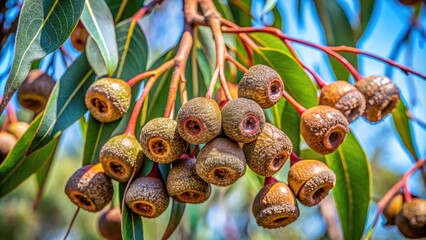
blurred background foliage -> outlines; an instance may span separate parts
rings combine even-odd
[[[246,13],[250,12],[253,17],[252,22],[248,16],[240,12],[239,21],[247,21],[255,26],[273,25],[281,27],[286,34],[308,40],[333,45],[352,45],[382,56],[393,57],[398,61],[422,72],[426,69],[426,51],[424,47],[426,20],[426,13],[400,4],[397,0],[378,0],[374,1],[354,0],[282,0],[274,1],[252,0],[250,9],[245,9]],[[299,220],[283,229],[266,230],[257,226],[251,212],[251,204],[255,195],[261,187],[261,179],[248,169],[246,175],[234,185],[228,188],[213,187],[213,193],[208,201],[199,205],[187,205],[183,218],[172,239],[327,239],[327,224],[339,227],[339,222],[331,195],[319,206],[309,208],[299,205],[301,212]],[[78,122],[64,132],[50,171],[41,201],[37,209],[33,212],[33,206],[37,193],[37,187],[35,176],[31,177],[12,193],[0,200],[0,239],[59,239],[63,237],[76,208],[63,192],[66,181],[82,164],[84,140]],[[368,217],[367,225],[371,224],[375,211],[375,203],[401,176],[412,164],[412,157],[408,154],[394,128],[391,116],[374,127],[361,119],[352,124],[352,128],[369,158],[373,174],[373,194]],[[176,9],[182,9],[182,1],[166,0],[152,14],[142,19],[140,24],[148,39],[150,62],[177,43],[182,30],[182,13]],[[426,85],[424,81],[413,80],[397,71],[391,73],[388,68],[388,74],[392,74],[394,80],[401,90],[411,113],[418,118],[425,119]],[[347,74],[338,68],[332,68],[326,63],[328,59],[324,54],[297,46],[301,59],[326,79],[347,78]],[[97,220],[100,215],[81,211],[68,239],[99,239]],[[143,220],[145,239],[158,239],[164,231],[170,212],[170,206],[166,213],[156,220]],[[363,75],[376,74],[383,74],[386,70],[384,65],[364,58],[358,58],[353,55],[348,59],[358,65]],[[7,41],[10,47],[1,49],[0,76],[3,88],[13,57],[13,35]],[[419,124],[412,122],[411,126],[417,152],[420,157],[426,156],[426,147],[425,129]],[[375,239],[396,239],[401,238],[394,227],[383,227],[384,221],[382,218],[373,235]],[[0,16],[5,25],[12,24],[17,16],[22,0],[5,0],[7,4],[16,5]],[[425,198],[426,194],[425,187],[419,173],[415,173],[408,183],[414,195]],[[40,62],[40,69],[46,69],[50,60],[61,61],[50,54]],[[18,108],[19,119],[31,121],[31,112]],[[53,73],[55,79],[59,79],[65,68],[58,62]],[[286,181],[289,162],[276,177],[281,180]],[[71,47],[69,40],[64,45],[74,58],[80,54]],[[321,214],[322,210],[330,213],[333,221],[326,222]],[[215,3],[237,5],[239,1],[231,0],[227,1],[223,0]],[[360,11],[371,11],[371,16],[359,19]],[[277,6],[271,12],[268,8],[271,3]],[[15,98],[12,103],[19,108]],[[413,25],[413,19],[417,19],[417,25]],[[370,5],[367,10],[360,7]],[[114,184],[115,189],[118,193],[118,185]],[[248,5],[247,1],[241,1]]]

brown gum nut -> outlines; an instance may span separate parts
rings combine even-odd
[[[356,88],[351,84],[345,81],[336,81],[326,86],[321,89],[320,101],[320,105],[325,105],[336,108],[343,113],[350,123],[355,120],[364,113],[366,107],[365,98],[363,94]]]
[[[268,184],[261,189],[257,194],[253,202],[252,211],[258,225],[264,228],[277,228],[284,227],[293,222],[296,221],[299,216],[300,215],[295,196],[289,187],[285,183],[281,182],[277,182]]]
[[[412,238],[422,238],[426,237],[426,200],[424,199],[415,198],[411,200],[413,201],[403,203],[403,206],[396,219],[396,224],[399,230],[405,237]]]
[[[270,108],[277,102],[281,99],[284,86],[281,78],[279,74],[273,69],[267,66],[258,64],[260,65],[255,65],[249,68],[240,81],[238,87],[238,97],[246,98],[251,99],[255,101],[263,108]]]
[[[211,192],[211,188],[210,184],[206,182],[201,178],[197,175],[195,167],[196,162],[194,158],[189,158],[191,159],[175,161],[171,170],[169,171],[167,179],[167,190],[169,195],[174,199],[180,202],[189,203],[195,204],[205,202],[210,196]]]
[[[402,193],[399,193],[395,195],[391,200],[385,207],[383,213],[387,220],[386,226],[387,225],[395,225],[395,220],[400,211],[402,207],[404,202],[404,198]]]
[[[89,34],[84,26],[80,21],[79,23],[71,34],[71,38],[70,36],[72,46],[77,50],[80,51],[84,50]]]
[[[188,144],[180,135],[177,129],[177,122],[173,120],[168,118],[161,117],[150,120],[142,129],[140,135],[140,141],[144,154],[150,159],[156,162],[161,163],[169,163],[179,158],[187,150]]]
[[[244,143],[243,150],[246,158],[247,164],[254,172],[262,176],[271,176],[279,171],[288,159],[292,151],[292,144],[289,138],[285,133],[269,123],[265,123],[265,126],[262,132],[256,140],[248,143]]]
[[[364,96],[366,100],[366,109],[363,116],[369,121],[373,123],[381,121],[385,117],[397,106],[400,100],[400,94],[399,90],[396,86],[388,77],[382,76],[369,76],[362,79],[355,84],[358,89]]]
[[[164,183],[160,179],[153,177],[140,177],[133,182],[130,186],[124,198],[127,205],[133,212],[144,217],[149,218],[155,218],[161,215],[167,208],[169,204],[169,197],[165,188]]]
[[[235,142],[227,138],[216,138],[204,146],[198,154],[196,164],[196,172],[203,180],[211,184],[223,187],[224,186],[228,186],[232,184],[242,176],[243,176],[246,170],[246,163],[244,154],[238,143]]]
[[[46,106],[51,93],[56,83],[53,78],[38,69],[34,69],[29,72],[27,77],[22,84],[18,90],[18,100],[21,106],[37,113],[38,113],[44,110]]]
[[[84,166],[76,171],[70,178],[67,183],[65,188],[65,192],[70,199],[74,203],[79,207],[88,211],[93,212],[97,212],[103,209],[107,204],[111,202],[113,195],[113,187],[110,178],[105,174],[101,164],[97,163],[98,164]]]
[[[301,117],[300,126],[301,134],[310,148],[316,152],[322,154],[328,154],[336,150],[343,141],[349,131],[348,122],[344,115],[338,110],[328,106],[323,105],[319,105],[306,110]]]
[[[183,139],[192,144],[203,144],[208,142],[220,134],[222,125],[221,111],[217,103],[213,99],[209,99],[204,97],[197,97],[186,102],[179,110],[177,117],[177,124],[179,133]]]
[[[89,88],[86,93],[85,102],[87,107],[94,118],[101,122],[112,122],[117,120],[121,118],[128,110],[130,106],[131,95],[131,91],[130,86],[128,86],[126,82],[120,79],[110,78],[101,78],[93,83]]]
[[[18,122],[13,122],[9,124],[7,131],[11,133],[18,139],[22,137],[22,136],[26,131],[29,127],[29,125],[27,122],[17,121]]]
[[[115,207],[104,212],[100,217],[98,223],[98,227],[101,234],[105,239],[112,240],[120,240],[122,239],[121,226],[121,220],[122,216],[120,210],[120,208],[116,207]]]
[[[114,137],[108,140],[100,150],[99,159],[102,165],[105,170],[105,173],[113,179],[122,182],[127,182],[134,171],[138,170],[142,164],[143,158],[143,154],[142,149],[138,141],[135,137],[128,135],[123,134]]]
[[[222,110],[222,126],[224,134],[235,141],[243,143],[254,141],[261,133],[263,130],[265,122],[265,116],[262,108],[254,101],[249,99],[243,98],[238,98],[232,100],[228,102]]]
[[[312,206],[316,205],[320,202],[327,196],[329,191],[334,187],[336,181],[336,177],[333,171],[329,169],[327,165],[319,161],[315,160],[303,160],[294,164],[290,169],[288,175],[288,183],[290,187],[296,195],[299,200],[303,205],[308,206]]]
[[[16,144],[17,140],[14,135],[11,134],[6,132],[0,132],[0,165],[6,157]]]

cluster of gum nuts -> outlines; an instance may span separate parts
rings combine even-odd
[[[139,140],[132,136],[124,134],[113,137],[102,148],[99,155],[99,163],[84,166],[71,176],[64,191],[77,206],[89,211],[100,211],[111,201],[113,194],[111,179],[124,183],[129,180],[133,172],[137,172],[141,168],[144,155],[156,163],[166,164],[173,163],[165,182],[159,174],[152,171],[146,176],[136,178],[130,185],[123,200],[133,212],[147,218],[155,218],[162,214],[169,205],[169,196],[179,202],[195,204],[204,202],[210,197],[211,185],[223,187],[231,185],[244,175],[247,165],[257,174],[266,178],[265,183],[254,199],[252,209],[257,224],[265,228],[276,228],[283,227],[295,221],[299,216],[299,210],[296,198],[302,205],[313,206],[319,203],[335,185],[335,174],[323,162],[316,160],[303,160],[293,163],[288,173],[288,184],[271,177],[281,169],[292,153],[292,143],[285,133],[266,121],[263,109],[271,107],[281,99],[284,89],[282,80],[276,71],[265,65],[255,65],[247,71],[237,86],[230,84],[230,91],[239,98],[224,102],[219,89],[217,96],[218,101],[203,97],[197,97],[188,101],[179,109],[176,120],[168,118],[155,118],[146,123],[141,130]],[[306,110],[301,116],[300,128],[302,136],[309,147],[320,154],[328,154],[334,151],[343,141],[349,130],[348,124],[360,116],[374,122],[379,121],[395,107],[399,100],[399,92],[395,85],[386,77],[370,76],[358,82],[355,86],[343,81],[337,81],[323,88],[320,97],[320,105]],[[86,94],[86,105],[94,118],[102,122],[117,121],[130,107],[130,88],[122,79],[102,78],[92,84]],[[187,157],[190,144],[195,145],[205,144],[196,157]]]

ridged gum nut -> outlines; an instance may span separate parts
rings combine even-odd
[[[366,102],[366,109],[363,116],[370,122],[378,122],[390,113],[398,104],[400,100],[400,94],[399,90],[396,86],[388,77],[384,76],[369,76],[362,79],[356,83],[356,86],[361,93],[365,96]]]
[[[397,193],[385,207],[383,213],[387,221],[386,225],[395,225],[395,220],[401,209],[403,205],[404,201],[403,194],[401,193]]]
[[[130,186],[125,196],[125,202],[130,209],[135,213],[141,216],[148,218],[155,218],[161,215],[167,208],[169,204],[169,197],[163,182],[159,179],[154,177],[140,177],[133,182]]]
[[[252,207],[252,211],[258,225],[264,228],[268,228],[268,229],[284,227],[293,222],[296,221],[300,214],[296,199],[292,191],[285,183],[281,182],[277,182],[268,184],[261,189],[257,194],[254,200]]]
[[[311,149],[320,154],[328,154],[336,150],[343,141],[349,131],[348,122],[344,115],[338,109],[323,105],[318,105],[307,110],[301,115],[300,128],[301,134],[308,145]]]
[[[65,187],[65,193],[71,200],[75,204],[79,207],[85,210],[92,212],[97,212],[103,209],[107,204],[111,202],[113,195],[113,188],[112,183],[110,178],[105,174],[101,164],[97,163],[98,164],[84,166],[77,170],[70,178],[67,183]]]
[[[126,82],[120,79],[108,78],[101,78],[93,83],[89,88],[86,93],[85,102],[87,107],[94,118],[101,122],[112,122],[117,120],[123,116],[128,110],[130,106],[131,95],[131,91],[130,86],[128,86]]]
[[[228,101],[224,92],[221,87],[220,89],[218,89],[215,95],[215,100],[218,104],[221,110],[224,106],[225,106]],[[235,84],[230,82],[226,82],[227,84],[228,89],[232,98],[233,99],[238,98],[238,85]]]
[[[263,130],[265,122],[265,116],[262,108],[254,101],[249,99],[243,98],[238,98],[232,100],[228,102],[222,110],[222,125],[223,131],[227,136],[235,141],[243,143],[254,141],[261,133]]]
[[[116,207],[115,207],[104,212],[100,217],[98,223],[98,227],[102,237],[108,240],[120,240],[122,239],[121,228],[121,220],[122,216],[120,210],[120,208]]]
[[[7,157],[8,153],[12,150],[15,145],[17,141],[17,140],[14,135],[11,134],[6,132],[0,132],[0,165],[6,157]]]
[[[156,162],[161,163],[169,163],[179,158],[187,150],[188,144],[180,135],[177,129],[177,122],[171,119],[161,117],[150,120],[142,129],[140,135],[140,141],[144,154],[150,159]]]
[[[77,50],[80,51],[84,50],[89,34],[86,29],[84,25],[80,22],[79,22],[74,30],[71,34],[70,38],[72,46]]]
[[[27,122],[17,121],[18,122],[13,122],[9,124],[7,131],[14,135],[17,139],[21,138],[22,136],[26,131],[29,127],[29,125]]]
[[[333,171],[329,169],[327,165],[317,160],[303,160],[294,164],[290,169],[288,175],[288,183],[290,187],[297,197],[302,204],[306,206],[313,206],[319,203],[327,196],[329,191],[335,186],[336,177]]]
[[[227,138],[216,138],[204,146],[198,154],[196,162],[196,172],[203,180],[211,184],[223,187],[231,185],[244,175],[246,168],[246,162],[244,154],[238,143],[235,142]]]
[[[128,181],[133,172],[138,170],[142,164],[143,159],[143,155],[142,148],[140,144],[136,138],[132,136],[123,134],[114,137],[108,140],[103,146],[100,151],[99,160],[102,165],[104,169],[106,174],[113,179],[123,183]]]
[[[46,106],[51,93],[56,83],[51,76],[44,73],[39,69],[35,69],[30,71],[27,77],[22,84],[18,90],[18,98],[19,104],[25,108],[38,113],[44,110]]]
[[[209,99],[204,97],[197,97],[186,102],[179,110],[177,116],[177,124],[179,133],[183,139],[192,144],[203,144],[208,142],[220,134],[222,125],[221,111],[217,103],[213,99]]]
[[[347,119],[349,123],[355,120],[365,112],[366,104],[365,97],[356,87],[349,83],[345,81],[336,81],[326,86],[321,89],[320,101],[320,105],[326,105],[337,109],[343,113]]]
[[[211,188],[210,184],[206,182],[201,178],[197,175],[195,167],[196,161],[194,158],[192,158],[185,160],[181,160],[174,162],[171,170],[169,171],[167,179],[167,189],[168,193],[171,197],[177,201],[185,203],[190,203],[195,204],[205,202],[210,196],[211,192]]]
[[[265,126],[262,132],[259,136],[255,141],[244,144],[243,148],[244,154],[246,158],[247,164],[254,172],[262,176],[266,177],[271,176],[279,171],[288,159],[292,151],[293,146],[291,141],[285,133],[271,124],[269,123],[265,123]]]
[[[401,234],[408,238],[422,238],[426,237],[426,199],[414,198],[409,202],[405,202],[403,206],[396,219],[396,224]]]
[[[279,74],[273,69],[267,66],[263,65],[255,65],[250,67],[243,77],[240,81],[238,87],[238,97],[251,99],[255,101],[263,108],[270,108],[281,99],[284,86],[281,78]]]

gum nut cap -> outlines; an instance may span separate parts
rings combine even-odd
[[[120,210],[120,208],[116,207],[115,207],[104,212],[100,217],[98,223],[98,227],[101,234],[105,239],[112,240],[120,240],[122,239],[121,228],[121,220],[122,216]]]
[[[401,234],[408,238],[422,238],[426,237],[426,199],[414,198],[409,202],[405,202],[401,210],[396,219],[396,223]]]
[[[125,201],[128,207],[135,213],[144,217],[149,218],[155,218],[161,215],[167,208],[169,204],[169,197],[163,183],[160,179],[153,177],[140,177],[133,182],[130,186],[125,196]]]
[[[393,110],[398,104],[400,100],[400,94],[399,90],[396,86],[388,77],[384,76],[368,76],[357,82],[356,86],[361,93],[365,96],[366,102],[366,109],[363,116],[371,122],[379,122]]]
[[[105,170],[105,173],[111,178],[120,182],[127,182],[134,171],[138,170],[142,164],[143,158],[143,154],[142,149],[138,141],[135,137],[128,135],[123,134],[114,137],[110,139],[105,143],[101,149],[99,156],[99,160]]]
[[[329,169],[327,165],[319,161],[315,160],[303,160],[294,164],[290,169],[288,175],[288,182],[290,187],[296,195],[299,200],[303,205],[308,206],[313,206],[319,203],[327,196],[329,191],[335,186],[336,181],[336,177],[333,171]]]
[[[235,142],[227,138],[216,138],[204,146],[198,154],[196,164],[196,172],[203,180],[211,184],[223,187],[228,186],[234,183],[242,176],[243,176],[246,170],[246,162],[244,154],[238,143]]]
[[[17,139],[21,138],[24,133],[26,132],[29,127],[29,124],[26,122],[20,121],[16,121],[18,122],[13,122],[9,124],[7,131],[14,135]]]
[[[301,117],[300,126],[301,134],[308,145],[311,149],[320,154],[328,154],[336,150],[343,141],[349,131],[348,122],[344,115],[336,109],[325,105],[319,105],[306,110]]]
[[[261,133],[263,130],[265,122],[265,116],[262,108],[254,101],[249,99],[243,98],[238,98],[228,102],[222,110],[222,126],[224,134],[235,141],[243,143],[254,141]]]
[[[191,158],[186,160],[181,160],[174,162],[171,170],[169,171],[167,179],[167,189],[168,193],[171,197],[177,201],[185,203],[201,203],[206,201],[210,197],[211,191],[211,186],[201,178],[197,175],[195,167],[196,161],[194,158]]]
[[[109,78],[101,78],[93,83],[86,92],[86,96],[85,100],[86,106],[89,110],[94,118],[101,122],[112,122],[117,120],[123,116],[128,110],[130,105],[131,95],[131,90],[129,85],[124,81],[119,79]]]
[[[285,133],[269,123],[265,123],[265,126],[262,132],[259,136],[255,141],[244,144],[243,148],[244,154],[246,158],[247,164],[254,172],[262,176],[266,177],[271,176],[279,171],[288,159],[292,151],[293,146],[291,141]]]
[[[50,76],[38,69],[34,69],[29,72],[27,77],[22,84],[18,90],[18,100],[19,104],[25,108],[38,113],[44,110],[46,106],[51,93],[56,83],[51,76]]]
[[[8,153],[12,150],[15,145],[17,141],[17,140],[14,135],[11,134],[6,132],[0,132],[0,162],[1,164],[6,157],[7,157]]]
[[[65,192],[72,202],[83,209],[92,212],[97,212],[103,209],[107,204],[111,202],[113,195],[113,188],[112,183],[109,177],[105,174],[103,169],[100,163],[96,163],[98,164],[84,166],[77,170],[70,178],[67,183],[65,188]]]
[[[144,154],[150,159],[156,162],[166,164],[164,163],[169,163],[179,158],[187,150],[188,144],[180,135],[177,129],[177,122],[171,119],[161,117],[150,120],[142,129],[140,135],[140,141]]]
[[[385,207],[383,213],[387,221],[386,225],[395,225],[395,220],[401,209],[403,205],[404,201],[403,194],[401,193],[399,193],[395,195],[391,200]]]
[[[209,99],[204,97],[197,97],[186,102],[179,110],[177,116],[177,124],[179,133],[184,140],[192,144],[200,144],[207,143],[220,134],[222,126],[222,122],[221,111],[217,103],[213,99]]]
[[[270,228],[268,229],[284,227],[293,222],[296,221],[300,214],[295,197],[292,191],[285,183],[281,182],[277,182],[268,184],[261,189],[256,196],[253,203],[252,207],[252,211],[258,225],[264,228]]]
[[[342,112],[347,119],[349,123],[355,120],[359,117],[362,116],[365,111],[366,105],[365,97],[356,87],[349,83],[345,81],[337,81],[327,85],[321,89],[320,101],[320,105],[326,105],[337,109]]]
[[[251,99],[255,101],[263,108],[270,108],[277,102],[281,99],[284,86],[281,78],[279,74],[273,69],[265,65],[259,65],[255,65],[249,68],[240,81],[238,87],[238,97],[246,98]]]

